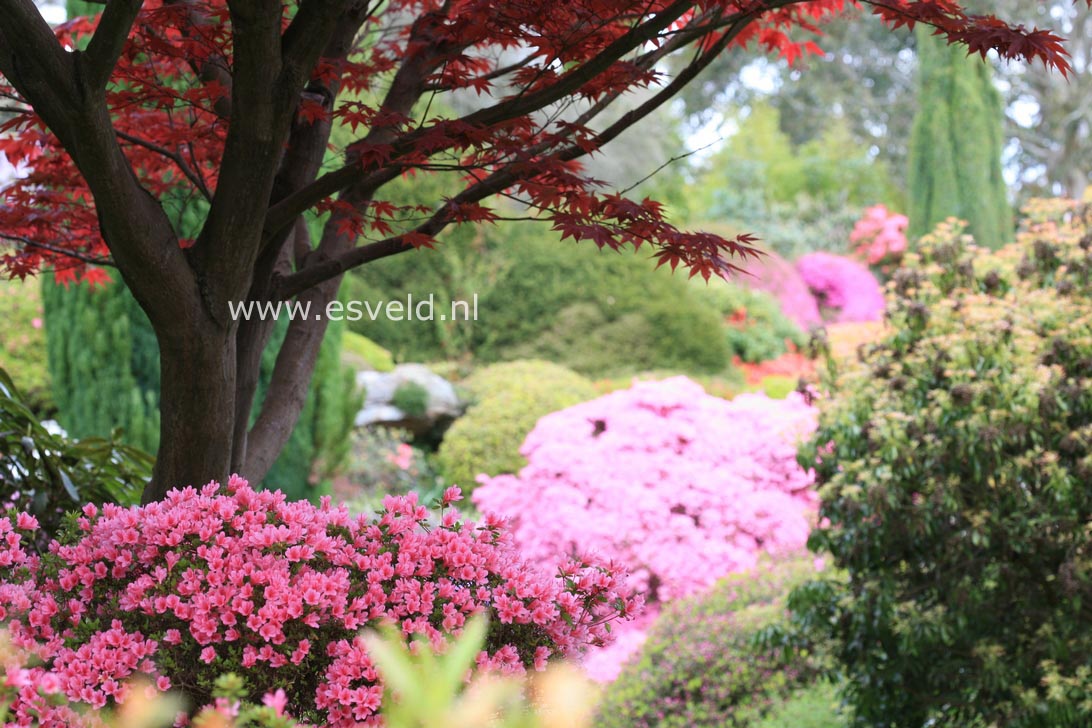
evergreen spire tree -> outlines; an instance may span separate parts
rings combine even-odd
[[[909,180],[910,194],[910,235],[916,237],[929,232],[938,223],[952,216],[965,220],[978,245],[994,248],[1011,241],[1013,222],[1001,169],[1002,133],[1002,109],[1000,95],[994,86],[990,66],[979,59],[967,57],[965,49],[932,36],[926,26],[918,26],[917,35],[919,65],[919,102],[911,136]]]

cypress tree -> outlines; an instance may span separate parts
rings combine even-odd
[[[910,194],[910,235],[916,237],[931,231],[935,225],[949,217],[956,217],[966,221],[978,244],[994,249],[1011,240],[1013,231],[1012,213],[1007,200],[1001,165],[1001,155],[1003,143],[1001,97],[993,84],[990,66],[980,59],[969,57],[961,46],[950,45],[932,36],[923,25],[916,30],[919,62],[919,101],[911,135],[909,180]]]

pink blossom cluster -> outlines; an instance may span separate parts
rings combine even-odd
[[[77,537],[50,544],[49,553],[39,558],[22,547],[38,525],[26,514],[0,520],[0,620],[8,620],[13,647],[35,657],[42,667],[19,673],[28,686],[12,706],[12,725],[27,725],[33,710],[46,710],[43,725],[73,725],[69,708],[52,713],[34,693],[47,680],[71,701],[98,707],[123,700],[129,677],[145,672],[164,690],[175,684],[201,704],[209,702],[214,678],[225,672],[245,673],[252,701],[285,690],[283,704],[298,718],[330,726],[378,725],[382,686],[357,632],[385,620],[399,624],[405,636],[423,635],[439,650],[470,616],[486,610],[492,617],[491,650],[478,656],[481,668],[515,671],[542,666],[551,654],[569,655],[609,641],[609,621],[634,614],[641,605],[617,569],[579,558],[552,560],[537,568],[521,559],[495,516],[479,525],[460,522],[458,512],[446,507],[462,497],[455,487],[443,494],[444,511],[435,525],[414,495],[388,498],[380,515],[352,517],[346,508],[287,501],[281,492],[254,492],[243,479],[233,476],[224,490],[217,484],[171,491],[163,502],[133,508],[85,506]]]
[[[814,295],[826,317],[833,323],[876,321],[882,320],[886,305],[882,288],[872,272],[862,264],[848,257],[822,252],[803,255],[796,263],[797,270]]]
[[[749,259],[742,263],[746,273],[732,280],[748,286],[753,289],[769,293],[778,299],[783,314],[799,326],[805,332],[822,325],[823,321],[816,301],[811,291],[794,265],[772,251],[765,251],[762,256]]]
[[[520,473],[481,479],[472,499],[483,512],[508,518],[516,544],[529,561],[548,561],[579,553],[596,553],[630,570],[632,585],[646,596],[649,606],[697,593],[727,574],[754,568],[761,554],[796,551],[805,545],[817,505],[811,475],[796,460],[797,441],[815,431],[817,412],[795,393],[785,400],[772,400],[761,394],[744,394],[730,401],[707,395],[700,386],[683,376],[656,382],[644,382],[542,418],[527,438],[521,451],[529,461]]]
[[[855,225],[850,235],[850,245],[855,254],[865,260],[871,267],[898,261],[907,249],[906,231],[909,222],[906,216],[889,211],[883,204],[867,208],[862,217]]]

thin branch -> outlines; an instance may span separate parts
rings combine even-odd
[[[100,266],[117,267],[112,259],[93,256],[57,246],[32,240],[25,237],[0,232],[0,239],[5,240],[25,246],[43,250],[70,258],[89,264]]]
[[[690,0],[678,0],[645,24],[635,27],[613,42],[591,60],[567,73],[551,86],[525,95],[511,98],[463,117],[461,121],[472,126],[487,127],[540,110],[572,94],[628,53],[653,39],[685,13],[692,4]],[[310,185],[270,208],[266,218],[265,234],[269,235],[291,223],[294,218],[322,200],[367,178],[369,172],[359,164],[351,162],[346,166],[322,176]],[[403,136],[393,144],[392,160],[409,152],[415,143],[428,129],[422,129]]]
[[[115,129],[116,135],[123,140],[137,146],[142,147],[173,161],[182,173],[201,193],[207,200],[211,200],[211,192],[207,187],[203,178],[197,174],[186,162],[182,155],[145,139]]]

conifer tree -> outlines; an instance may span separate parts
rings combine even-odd
[[[965,220],[979,245],[994,248],[1011,241],[1013,223],[1001,167],[1003,117],[1000,96],[993,84],[991,69],[982,59],[967,56],[966,50],[932,36],[925,25],[916,29],[919,52],[919,104],[911,136],[909,181],[910,193],[910,234],[916,237],[927,233],[938,223],[952,216]]]

